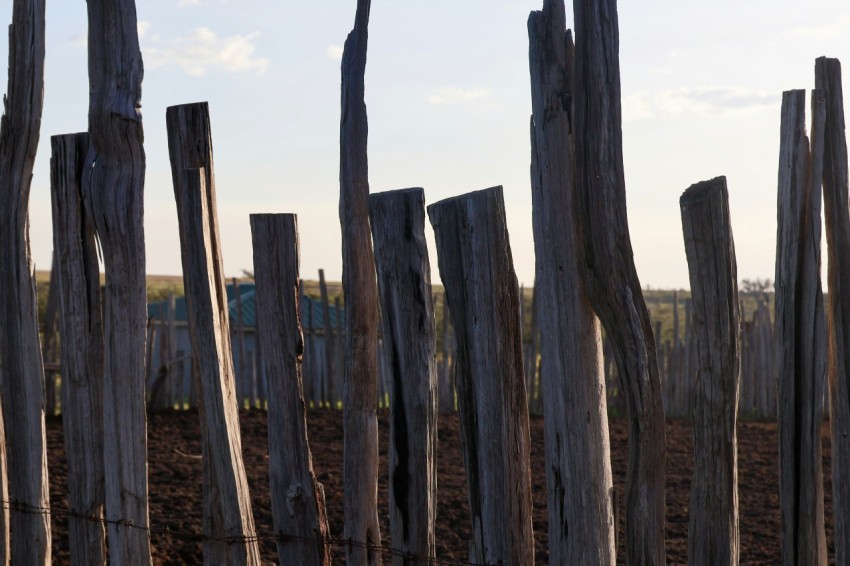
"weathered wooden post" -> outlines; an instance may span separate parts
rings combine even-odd
[[[368,545],[381,545],[381,538],[377,511],[378,447],[376,406],[377,400],[377,333],[378,315],[376,274],[370,234],[368,199],[369,192],[367,146],[368,127],[365,100],[365,72],[367,53],[368,28],[371,0],[357,0],[354,28],[345,41],[341,70],[342,77],[340,143],[340,219],[342,235],[343,285],[346,306],[345,329],[345,353],[343,386],[344,456],[344,538]],[[349,544],[346,548],[346,563],[355,566],[381,564],[381,554],[369,548]]]
[[[269,424],[269,471],[272,509],[275,531],[293,539],[289,541],[284,538],[278,541],[280,564],[330,565],[331,561],[323,486],[315,478],[308,440],[304,400],[302,392],[302,359],[304,345],[299,313],[299,248],[297,218],[290,214],[252,214],[250,218],[253,241],[257,310],[257,335],[263,353],[262,360],[269,378],[268,416]],[[317,538],[315,545],[303,542]]]
[[[517,280],[515,275],[506,225],[502,188],[496,187],[441,201],[427,208],[435,232],[440,276],[445,288],[457,341],[456,386],[472,522],[472,537],[469,560],[476,563],[534,565],[534,546],[531,515],[530,447],[528,414],[523,375]]]
[[[850,564],[850,483],[846,479],[850,466],[850,265],[846,260],[850,255],[850,207],[848,203],[848,162],[840,62],[836,59],[821,57],[815,62],[816,88],[824,92],[826,111],[824,134],[823,189],[828,257],[828,294],[827,313],[828,335],[828,369],[830,393],[830,419],[832,434],[832,453],[835,556],[837,564]]]
[[[615,564],[616,557],[613,491],[600,325],[591,305],[581,273],[584,268],[584,259],[577,227],[576,185],[571,138],[571,109],[566,101],[571,100],[574,50],[571,32],[566,29],[564,0],[544,0],[543,11],[531,12],[528,23],[533,119],[532,137],[533,219],[536,265],[535,291],[541,338],[541,375],[546,455],[547,502],[550,561],[554,564]]]
[[[437,406],[438,386],[436,370],[435,316],[431,289],[430,266],[424,232],[425,216],[423,188],[416,188],[373,194],[369,200],[382,318],[382,334],[390,372],[390,440],[389,444],[390,524],[393,547],[420,560],[435,556],[435,525],[437,501]],[[402,556],[395,555],[393,561],[398,566],[404,566],[410,562]]]
[[[736,258],[729,214],[728,197],[725,176],[692,185],[680,197],[680,204],[694,315],[689,325],[695,348],[694,362],[696,379],[693,385],[692,419],[694,434],[694,475],[692,481],[688,544],[688,561],[690,565],[737,565],[739,557],[739,539],[736,430],[740,368],[740,348]]]
[[[146,283],[143,214],[143,195],[145,160],[140,102],[143,67],[138,40],[136,9],[134,0],[89,0],[87,4],[89,28],[88,49],[90,97],[89,116],[90,145],[85,164],[83,190],[86,205],[92,212],[104,260],[106,276],[104,330],[105,342],[104,365],[104,443],[106,520],[110,521],[108,528],[109,560],[115,566],[151,563],[148,527],[147,458],[145,396]]]
[[[826,331],[820,275],[821,195],[825,110],[823,92],[815,90],[812,94],[812,127],[811,152],[806,134],[805,90],[784,91],[782,102],[778,183],[778,220],[775,283],[777,367],[779,373],[780,501],[782,517],[782,560],[784,566],[795,566],[799,564],[824,565],[828,562],[824,523],[821,427],[826,366]]]
[[[0,446],[0,465],[8,463],[8,495],[3,500],[19,503],[24,508],[18,511],[13,508],[10,519],[5,504],[0,515],[0,560],[23,564],[49,564],[51,560],[51,535],[49,515],[31,512],[49,507],[49,499],[44,416],[44,370],[39,341],[35,286],[29,248],[28,206],[32,174],[40,132],[43,103],[45,40],[45,0],[14,0],[12,8],[12,23],[9,29],[8,93],[3,97],[4,111],[0,125],[0,199],[3,212],[0,222],[0,289],[0,393],[2,404],[1,420],[5,419],[5,437]],[[6,495],[6,466],[0,473],[0,494]],[[10,523],[14,535],[11,552],[7,552]]]
[[[612,342],[630,419],[629,452],[625,506],[627,563],[649,565],[665,563],[665,426],[655,345],[651,324],[634,264],[628,228],[622,148],[618,21],[616,0],[573,0],[576,30],[575,89],[573,103],[576,178],[578,185],[579,222],[585,253],[585,276],[591,302]]]
[[[257,540],[250,540],[255,534],[251,503],[242,457],[228,312],[228,304],[218,228],[211,133],[207,102],[168,107],[166,115],[170,158],[178,215],[187,312],[193,353],[199,377],[198,403],[201,422],[204,476],[204,561],[209,564],[247,565],[260,563]]]
[[[97,521],[103,517],[104,495],[103,424],[103,328],[98,260],[93,221],[83,205],[81,185],[85,157],[90,143],[88,133],[52,136],[51,187],[53,210],[53,231],[57,276],[57,294],[61,303],[60,311],[62,363],[62,413],[64,428],[65,453],[68,460],[68,496],[72,515],[69,519],[70,556],[72,564],[106,564],[106,544],[104,524]]]

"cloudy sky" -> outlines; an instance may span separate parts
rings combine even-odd
[[[293,212],[299,214],[303,277],[314,278],[321,267],[332,280],[341,277],[338,211],[339,67],[343,42],[353,23],[355,0],[140,0],[137,5],[145,72],[143,107],[147,153],[146,228],[148,273],[180,274],[177,220],[167,154],[164,110],[170,105],[207,100],[210,104],[215,152],[219,213],[226,271],[235,275],[252,267],[248,214],[255,212]],[[814,59],[824,54],[850,62],[850,4],[845,0],[718,0],[708,3],[673,0],[632,0],[619,2],[625,162],[630,227],[638,271],[644,287],[688,287],[678,197],[691,183],[725,174],[728,180],[740,278],[774,277],[776,186],[781,91],[814,86]],[[519,281],[531,285],[534,271],[529,174],[528,122],[530,109],[526,19],[530,10],[541,8],[543,0],[373,0],[366,83],[369,118],[370,183],[373,192],[413,186],[424,186],[428,202],[495,185],[504,185],[515,265]],[[49,136],[87,128],[86,2],[52,2],[49,6],[45,110],[30,207],[32,252],[37,268],[49,268],[52,245],[49,185]],[[0,0],[0,21],[11,21],[11,0]],[[6,41],[0,41],[0,57],[6,61]],[[432,248],[432,266],[436,280],[436,259]]]

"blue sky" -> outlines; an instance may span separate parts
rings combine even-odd
[[[299,214],[303,278],[314,278],[321,267],[332,280],[341,276],[338,210],[339,66],[342,44],[353,23],[355,1],[183,0],[139,0],[137,7],[146,72],[142,99],[148,164],[145,199],[148,273],[180,274],[177,219],[167,155],[165,108],[170,105],[207,100],[211,108],[220,225],[226,272],[234,275],[252,267],[248,214],[255,212],[293,212]],[[620,2],[621,64],[624,118],[624,148],[630,227],[638,272],[644,287],[688,287],[688,279],[677,198],[691,183],[721,175],[728,177],[739,277],[774,277],[779,109],[782,90],[813,87],[815,57],[826,54],[850,63],[850,4],[843,0],[718,0],[711,2],[644,0]],[[528,11],[542,7],[542,0],[430,0],[426,2],[373,0],[366,83],[369,118],[370,181],[372,192],[414,186],[424,186],[428,202],[499,184],[504,186],[515,266],[520,283],[532,284],[534,267],[531,214],[528,125],[530,106],[526,22]],[[45,109],[30,206],[32,254],[37,267],[48,269],[52,247],[49,184],[49,136],[87,128],[86,3],[49,2]],[[0,21],[10,22],[11,0],[0,0]],[[6,41],[0,41],[0,58],[7,60]],[[432,270],[437,281],[436,257],[432,248]]]

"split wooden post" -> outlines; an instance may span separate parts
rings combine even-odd
[[[821,430],[826,367],[826,327],[820,276],[821,196],[825,110],[823,92],[815,90],[812,94],[812,127],[811,152],[806,132],[805,89],[783,92],[781,119],[778,188],[778,220],[775,283],[777,365],[779,388],[780,503],[782,518],[782,562],[784,566],[795,566],[799,564],[825,565],[827,561],[824,515]]]
[[[102,394],[103,386],[103,327],[98,259],[93,221],[83,205],[81,185],[85,157],[89,146],[88,133],[52,136],[51,183],[54,246],[57,276],[57,295],[61,304],[60,312],[62,363],[62,415],[64,427],[65,454],[68,459],[68,496],[72,515],[69,520],[70,563],[98,565],[106,563],[106,544],[104,524],[87,518],[102,519],[104,502]]]
[[[522,364],[521,324],[519,318],[518,289],[507,232],[502,187],[496,187],[441,201],[427,208],[435,232],[440,276],[445,288],[457,341],[456,386],[472,522],[471,563],[534,565],[534,550],[531,511],[530,455],[529,422]]]
[[[86,206],[92,211],[106,271],[104,330],[105,342],[104,365],[104,407],[105,516],[108,521],[109,561],[115,566],[149,564],[151,560],[148,525],[149,521],[145,395],[145,347],[147,314],[143,209],[145,158],[140,107],[143,68],[138,39],[135,0],[88,0],[89,120],[90,145],[85,164],[83,189]]]
[[[437,409],[438,387],[436,364],[436,332],[429,257],[425,239],[425,196],[422,188],[414,188],[376,194],[369,197],[370,214],[382,317],[382,335],[389,368],[390,427],[389,460],[391,539],[395,548],[419,561],[435,556],[435,525],[437,501]],[[410,561],[396,554],[392,562],[397,566],[404,566]]]
[[[201,422],[204,476],[204,561],[213,564],[247,565],[260,563],[259,549],[256,540],[242,541],[238,539],[255,537],[255,531],[247,480],[243,462],[235,390],[235,382],[226,288],[217,219],[212,142],[207,102],[168,107],[166,116],[170,157],[179,224],[185,295],[192,349],[198,373],[200,389],[198,400]],[[238,540],[231,545],[228,538]]]
[[[583,240],[586,267],[583,271],[593,306],[611,340],[625,397],[630,424],[628,469],[626,479],[626,552],[628,564],[656,565],[665,563],[665,483],[666,471],[665,425],[655,344],[650,320],[635,267],[628,228],[623,160],[617,0],[573,0],[576,30],[575,87],[573,103],[576,179],[578,187],[579,225]]]
[[[344,538],[363,544],[346,546],[346,563],[355,566],[382,564],[381,555],[373,548],[381,544],[377,507],[378,469],[377,388],[377,343],[378,307],[376,274],[370,234],[368,200],[369,189],[367,147],[368,126],[365,99],[365,71],[367,55],[368,28],[371,0],[357,0],[354,28],[345,41],[341,70],[340,179],[340,219],[342,234],[343,283],[346,306],[345,329],[345,353],[343,387],[344,456]]]
[[[262,361],[268,377],[269,471],[272,509],[275,531],[291,537],[295,542],[277,541],[280,564],[331,565],[328,527],[323,487],[314,475],[307,433],[306,414],[302,386],[302,359],[304,344],[299,312],[299,242],[296,216],[291,214],[251,214],[250,219],[253,241],[257,310],[257,336],[263,353]],[[316,544],[299,542],[317,539]]]
[[[850,482],[845,480],[850,468],[850,265],[846,260],[850,255],[850,209],[848,205],[848,162],[840,62],[836,59],[821,57],[816,60],[816,88],[824,92],[826,111],[824,134],[823,190],[828,256],[828,296],[827,313],[828,335],[828,369],[830,393],[830,419],[832,434],[832,453],[835,556],[837,564],[850,564]]]
[[[549,544],[549,559],[554,564],[592,563],[613,565],[616,561],[613,487],[600,325],[590,303],[581,272],[584,268],[584,257],[577,226],[576,186],[571,137],[571,108],[563,101],[571,99],[574,49],[571,32],[567,30],[564,0],[545,0],[542,11],[531,12],[528,23],[533,118],[531,135],[533,220],[536,266],[535,290],[541,337],[541,375],[544,422]]]
[[[692,481],[688,544],[688,563],[693,566],[722,565],[738,566],[739,558],[739,539],[736,432],[740,367],[740,341],[736,259],[731,227],[725,176],[692,185],[680,197],[680,204],[691,291],[692,317],[689,327],[695,348],[694,363],[696,378],[693,386],[692,419],[694,434],[694,475]]]
[[[6,504],[0,511],[0,563],[49,564],[51,560],[51,539],[50,516],[39,511],[50,506],[49,499],[44,412],[44,372],[39,340],[35,286],[29,247],[28,207],[33,168],[39,139],[43,102],[45,42],[45,0],[15,0],[12,4],[12,23],[9,27],[9,57],[7,94],[3,97],[4,113],[0,122],[0,199],[3,208],[0,223],[0,319],[0,394],[2,401],[0,420],[5,420],[5,433],[0,444],[0,495],[24,506],[19,512],[13,509],[10,518]],[[9,526],[15,534],[9,550]]]

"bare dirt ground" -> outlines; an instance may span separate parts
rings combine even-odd
[[[197,537],[201,530],[201,461],[192,455],[200,455],[200,437],[197,413],[177,412],[149,416],[149,482],[153,556],[156,564],[202,564],[201,547]],[[775,423],[741,422],[738,431],[741,564],[776,564],[780,562],[780,523],[778,495],[777,430]],[[467,557],[469,526],[466,488],[457,417],[440,416],[438,474],[437,563],[462,563]],[[667,563],[687,563],[687,529],[690,481],[693,469],[691,424],[684,421],[667,421]],[[312,410],[307,415],[315,472],[324,485],[332,537],[342,539],[342,413],[328,410]],[[240,414],[244,453],[258,535],[273,535],[269,498],[266,413],[254,411]],[[61,419],[48,419],[51,502],[54,511],[53,526],[54,559],[58,565],[68,562],[67,521],[60,512],[68,509],[66,475]],[[538,564],[547,564],[546,505],[542,419],[532,417],[532,478],[534,490],[534,524]],[[627,450],[627,422],[622,418],[610,419],[613,476],[622,507]],[[386,414],[380,417],[380,438],[382,462],[379,493],[379,508],[384,545],[389,546],[386,447],[388,434]],[[828,429],[824,428],[825,511],[831,564],[833,564],[831,486]],[[264,561],[270,564],[277,563],[276,546],[269,540],[261,545]],[[342,544],[335,546],[335,563],[343,563]],[[622,515],[619,530],[621,564],[624,536]],[[391,555],[385,554],[384,563],[391,563]]]

